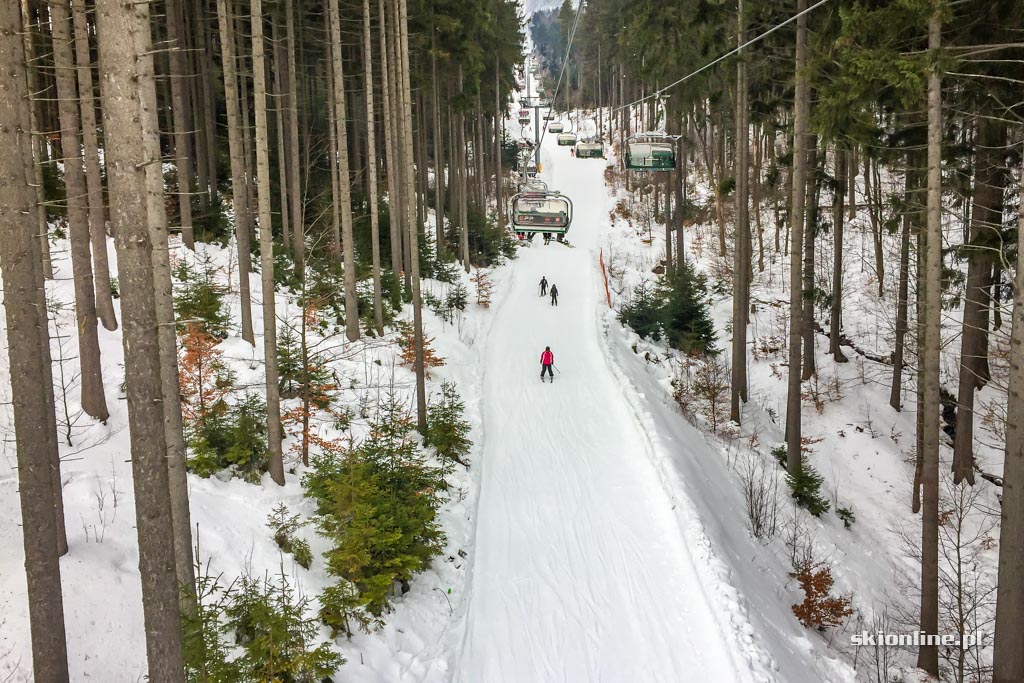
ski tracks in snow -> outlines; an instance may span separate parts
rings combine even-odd
[[[482,409],[485,433],[470,596],[453,679],[464,683],[628,682],[633,681],[768,681],[771,660],[753,641],[725,568],[714,556],[692,505],[667,490],[654,441],[633,390],[605,348],[593,260],[600,225],[606,223],[608,201],[594,200],[604,194],[601,163],[573,160],[552,142],[544,144],[544,169],[552,186],[574,198],[577,208],[570,239],[583,248],[570,250],[556,244],[523,249],[487,339]],[[539,381],[539,354],[550,343],[561,372],[550,385]],[[542,274],[559,287],[562,306],[553,308],[535,289]]]

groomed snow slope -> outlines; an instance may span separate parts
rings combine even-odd
[[[543,179],[575,200],[576,214],[568,236],[574,248],[553,243],[545,247],[539,235],[517,258],[508,292],[493,321],[486,352],[483,417],[485,435],[471,596],[464,640],[455,680],[470,683],[563,681],[726,681],[760,679],[743,659],[733,631],[704,583],[698,564],[705,560],[693,554],[649,453],[649,438],[631,408],[602,347],[596,246],[609,209],[602,178],[603,160],[574,160],[547,135],[542,153]],[[540,383],[539,355],[546,345],[551,345],[559,373],[553,383]],[[538,283],[543,275],[560,290],[559,307],[539,296]]]

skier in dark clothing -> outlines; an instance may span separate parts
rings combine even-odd
[[[548,283],[545,276],[542,276],[540,283],[540,296],[544,297],[547,293]]]
[[[552,383],[554,378],[552,367],[554,363],[554,358],[553,353],[550,349],[550,346],[546,346],[545,351],[541,353],[540,362],[542,366],[541,377],[543,383],[546,372],[549,375]]]
[[[556,307],[558,304],[558,291],[556,286],[552,284],[550,289],[551,305]]]

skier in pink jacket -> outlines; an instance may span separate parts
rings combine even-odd
[[[554,363],[554,355],[549,346],[546,346],[540,357],[540,362],[542,366],[541,377],[543,383],[546,372],[549,376],[552,383],[554,378],[552,367]]]

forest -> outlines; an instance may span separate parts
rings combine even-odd
[[[4,314],[0,377],[0,536],[22,552],[0,565],[0,598],[16,607],[0,620],[0,680],[70,681],[94,675],[160,681],[596,680],[601,647],[619,646],[605,675],[635,677],[645,656],[661,681],[699,673],[711,679],[1024,681],[1024,335],[1024,4],[1016,0],[565,0],[527,15],[517,0],[7,0],[0,15],[0,268]],[[539,243],[518,207],[537,188],[569,207],[564,233]],[[556,345],[551,398],[532,395],[517,368]],[[917,640],[894,651],[848,644],[859,633],[953,634],[957,645]],[[675,623],[674,609],[732,634],[712,649]],[[543,272],[563,293],[537,311],[536,280]],[[694,604],[660,599],[670,580],[681,584]],[[623,638],[648,627],[643,645]]]

